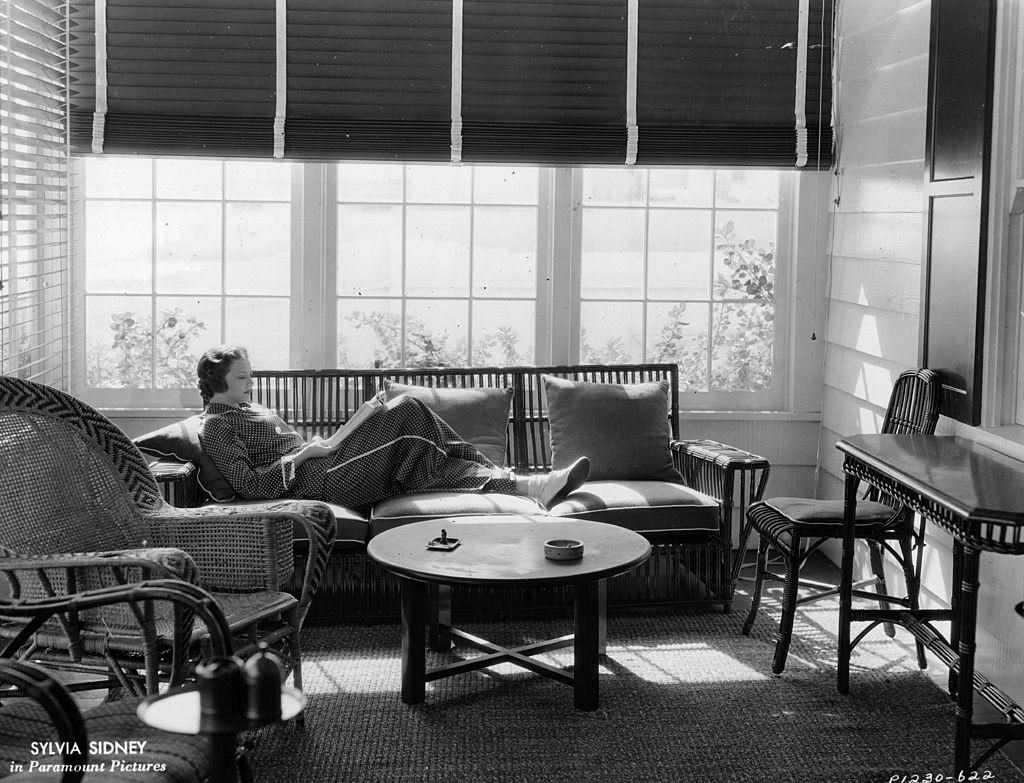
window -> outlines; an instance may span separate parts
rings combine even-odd
[[[626,169],[364,163],[334,164],[90,157],[83,165],[87,399],[105,404],[197,404],[179,391],[192,388],[196,357],[206,346],[223,341],[249,345],[256,367],[495,365],[572,362],[677,361],[688,408],[727,409],[781,407],[785,341],[775,338],[786,311],[775,295],[786,279],[795,174],[770,170]]]
[[[338,168],[338,361],[340,366],[497,365],[532,364],[535,354],[534,329],[537,293],[539,170],[535,168],[417,166],[341,164]]]
[[[291,170],[294,164],[181,159],[91,158],[84,160],[85,344],[86,383],[89,388],[122,389],[193,388],[196,359],[207,346],[226,341],[251,345],[255,361],[264,366],[289,366],[291,222]],[[155,395],[127,392],[106,398],[144,402]]]
[[[775,277],[783,174],[773,170],[586,169],[582,174],[582,242],[580,304],[580,356],[583,361],[599,363],[630,361],[677,362],[680,367],[681,388],[698,393],[770,392],[775,385]]]

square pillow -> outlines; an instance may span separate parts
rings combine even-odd
[[[503,468],[506,464],[507,437],[512,388],[440,388],[406,385],[385,379],[386,400],[390,400],[402,394],[406,394],[424,403],[449,425],[462,438],[476,447],[479,451],[496,465]]]
[[[568,380],[548,375],[542,375],[549,419],[552,468],[565,468],[580,456],[588,456],[591,462],[590,480],[657,480],[680,481],[681,477],[673,466],[669,443],[671,435],[669,419],[669,381],[629,384],[601,383]]]
[[[199,414],[134,439],[136,446],[145,453],[157,456],[172,457],[184,462],[192,462],[198,468],[198,480],[201,487],[210,497],[219,502],[227,502],[235,499],[235,492],[210,459],[200,448],[199,434],[202,424],[202,415]]]

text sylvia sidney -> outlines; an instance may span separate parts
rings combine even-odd
[[[97,741],[88,742],[88,755],[107,755],[111,754],[132,755],[142,755],[149,740],[137,741]],[[70,753],[80,754],[81,750],[77,742],[57,741],[44,741],[40,742],[32,741],[30,751],[31,755],[54,755]]]

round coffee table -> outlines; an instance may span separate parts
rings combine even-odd
[[[630,570],[649,558],[652,547],[643,536],[624,528],[604,523],[533,516],[510,515],[446,518],[411,523],[380,533],[370,541],[366,550],[371,558],[399,577],[401,588],[402,625],[402,700],[410,705],[425,700],[425,682],[508,662],[574,687],[574,706],[586,710],[597,709],[599,699],[598,676],[600,614],[598,581]],[[517,648],[505,648],[467,633],[438,618],[436,605],[428,618],[428,587],[456,584],[491,588],[572,585],[574,592],[574,634]],[[447,649],[450,640],[463,642],[487,654],[428,671],[425,664],[425,626],[429,618],[433,640],[439,649]],[[583,558],[573,561],[556,561],[545,558],[543,542],[553,539],[578,539],[584,543]],[[537,654],[570,646],[575,650],[572,673],[529,657]],[[427,543],[440,536],[442,528],[449,538],[461,539],[458,547],[449,551],[428,550]]]

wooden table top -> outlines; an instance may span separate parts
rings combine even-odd
[[[1018,525],[1024,524],[1024,463],[979,444],[956,436],[888,434],[884,435],[857,435],[844,438],[837,443],[837,448],[876,470],[889,476],[952,512],[965,521],[996,521]]]
[[[369,556],[389,570],[406,577],[429,582],[491,586],[555,585],[591,581],[622,573],[640,564],[650,556],[651,546],[643,536],[620,526],[591,521],[532,516],[511,515],[446,518],[416,522],[385,531],[372,538],[367,547]],[[584,543],[584,557],[575,561],[552,561],[544,557],[544,542],[552,539],[577,539]],[[461,544],[451,552],[426,549],[427,542],[438,537],[443,527],[448,537],[461,539]]]

